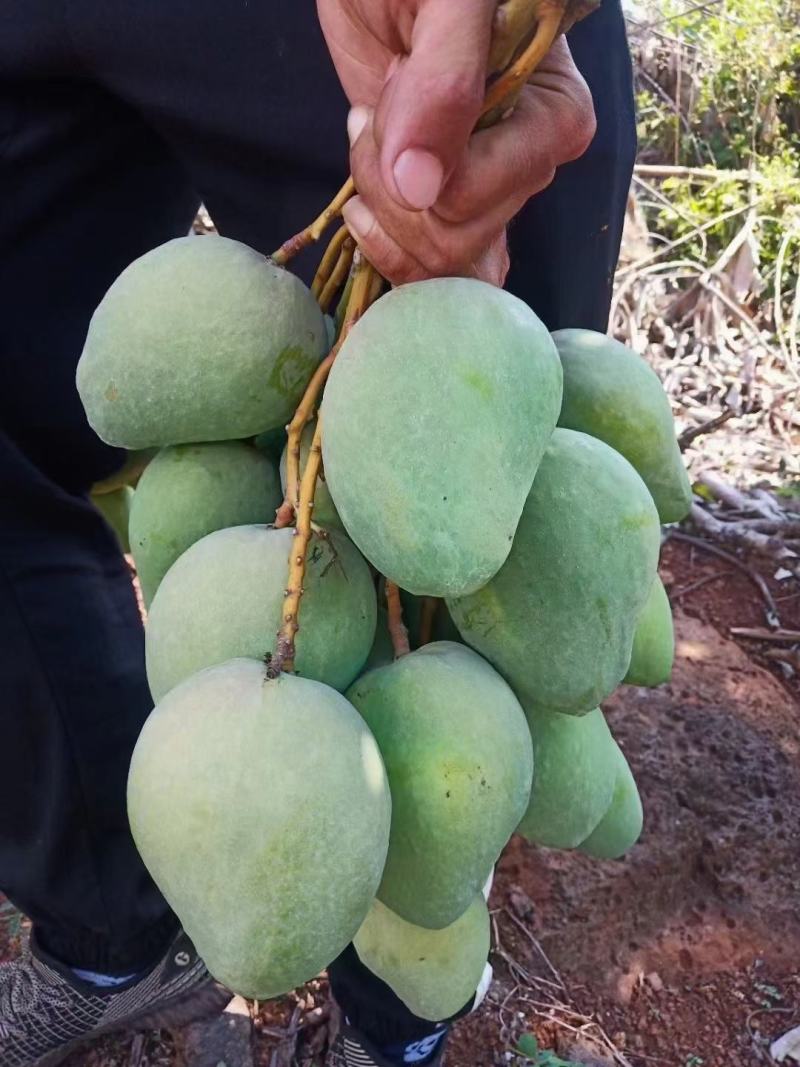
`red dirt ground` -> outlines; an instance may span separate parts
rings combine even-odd
[[[662,572],[676,609],[677,659],[672,684],[656,691],[625,687],[606,705],[609,721],[629,759],[640,786],[646,813],[644,837],[624,861],[601,863],[576,854],[537,849],[515,838],[499,863],[492,903],[496,925],[495,984],[482,1009],[456,1027],[447,1067],[530,1063],[512,1052],[521,1033],[534,1032],[542,1043],[573,1062],[641,1067],[759,1067],[770,1063],[769,1041],[800,1023],[800,690],[770,655],[773,646],[730,640],[730,626],[764,627],[763,601],[749,578],[713,557],[675,541],[665,547]],[[65,1067],[178,1067],[182,1062],[181,1035],[156,1034],[106,1041],[70,1059]],[[323,981],[302,990],[302,1012],[295,996],[267,1006],[257,1016],[254,1054],[257,1065],[289,1065],[292,1050],[276,1038],[294,1014],[310,1022],[327,997]],[[317,1063],[327,1027],[311,1026],[301,1032],[294,1063]],[[779,602],[784,627],[800,629],[800,597]],[[776,597],[794,593],[771,583]],[[694,583],[718,573],[723,576],[697,587]]]

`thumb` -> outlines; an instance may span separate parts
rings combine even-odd
[[[382,92],[375,115],[375,137],[380,149],[381,177],[388,193],[401,206],[421,211],[432,206],[461,156],[479,116],[483,101],[495,0],[421,0],[412,29],[409,54],[395,67]]]

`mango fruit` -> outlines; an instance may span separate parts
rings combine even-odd
[[[160,450],[141,476],[130,518],[130,534],[132,549],[145,603],[149,606],[164,575],[179,556],[199,539],[210,533],[227,527],[272,521],[282,498],[276,466],[256,449],[242,442],[234,441],[171,446]]]
[[[346,693],[374,734],[385,763],[393,800],[393,810],[389,852],[378,896],[383,903],[408,922],[431,929],[443,929],[461,916],[482,888],[488,873],[527,808],[533,769],[531,738],[523,711],[509,687],[487,663],[462,644],[434,643],[362,676]]]
[[[341,695],[320,683],[290,675],[266,682],[263,663],[239,659],[196,674],[172,691],[150,714],[137,741],[128,778],[128,813],[134,839],[145,864],[216,979],[243,996],[266,999],[288,992],[317,974],[345,948],[364,921],[378,887],[387,849],[391,804],[384,768],[376,744],[361,718]]]
[[[325,325],[315,300],[300,280],[241,243],[218,236],[188,236],[169,241],[134,261],[113,283],[93,315],[77,370],[77,385],[90,425],[105,442],[130,449],[250,437],[288,422],[327,345]]]
[[[553,433],[525,505],[509,558],[497,575],[483,588],[468,596],[448,599],[449,610],[464,640],[494,664],[526,707],[554,712],[582,714],[598,706],[620,684],[629,666],[636,622],[645,604],[656,573],[660,543],[660,525],[654,503],[644,483],[628,461],[600,440],[571,430],[558,429]]]
[[[273,460],[276,464],[280,463],[281,457],[286,446],[288,437],[285,427],[281,426],[258,435],[253,439],[254,446],[265,455],[268,459]]]
[[[505,562],[533,478],[557,418],[561,402],[561,369],[554,344],[542,323],[528,307],[505,291],[475,280],[448,278],[408,284],[391,291],[372,306],[349,334],[332,369],[322,402],[324,468],[330,492],[346,531],[376,569],[414,595],[464,595],[483,586]]]
[[[658,576],[653,585],[647,602],[639,619],[635,630],[631,660],[624,680],[626,684],[650,687],[656,687],[670,680],[674,660],[675,643],[672,613],[668,595],[661,580]]]
[[[418,597],[401,590],[401,597],[404,621],[407,627],[412,648],[418,648],[422,643],[422,634],[423,617],[426,607],[425,602],[426,598]],[[432,607],[433,611],[429,641],[447,641],[462,643],[461,635],[451,617],[445,601],[439,598],[435,598],[435,603]]]
[[[581,844],[598,825],[611,804],[618,770],[617,748],[601,710],[597,708],[586,715],[578,716],[526,710],[533,741],[535,775],[528,808],[519,825],[518,832],[534,843],[551,848],[572,849]]]
[[[124,485],[112,491],[103,493],[91,493],[90,500],[101,513],[106,521],[113,531],[123,554],[129,553],[131,549],[128,532],[129,521],[134,493],[134,489]]]
[[[91,488],[91,495],[103,495],[127,487],[135,488],[144,470],[157,453],[158,449],[151,448],[127,452],[119,469],[104,479],[93,484]]]
[[[147,675],[153,699],[157,701],[181,681],[203,668],[238,657],[262,659],[273,650],[281,621],[288,562],[295,531],[250,525],[217,531],[196,542],[172,566],[159,587],[151,605],[145,633]],[[343,691],[358,675],[372,647],[376,623],[376,598],[373,580],[366,563],[346,537],[337,531],[313,535],[309,548],[295,664],[297,673]]]
[[[388,612],[383,601],[379,598],[378,603],[376,630],[372,647],[363,668],[364,672],[393,663],[394,658],[394,650],[388,626]]]
[[[356,952],[364,965],[386,983],[415,1016],[436,1022],[446,1019],[460,1011],[474,995],[483,974],[490,948],[490,922],[488,909],[482,895],[478,894],[463,914],[450,925],[440,930],[431,930],[406,922],[378,900],[374,902],[354,940]]]
[[[643,826],[643,811],[638,789],[628,763],[621,750],[617,747],[618,769],[611,803],[605,815],[589,837],[579,847],[580,851],[599,859],[619,859],[639,840]]]
[[[327,529],[336,529],[346,532],[332,500],[323,471],[318,479],[314,498],[313,521]],[[316,419],[305,426],[301,437],[300,450],[300,468],[301,476],[307,462],[316,425]],[[282,452],[280,460],[280,478],[282,490],[285,494],[286,488],[287,443]]]
[[[626,346],[608,336],[588,330],[568,329],[552,334],[561,358],[564,376],[563,398],[559,426],[587,433],[604,441],[624,456],[638,471],[653,495],[662,523],[679,522],[689,513],[692,499],[691,485],[677,442],[670,403],[658,377],[647,362]]]

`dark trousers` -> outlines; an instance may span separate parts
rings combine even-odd
[[[144,967],[160,954],[176,923],[140,862],[128,832],[124,798],[130,752],[151,705],[143,669],[142,634],[126,566],[107,527],[85,498],[88,486],[120,465],[121,453],[100,443],[85,422],[73,379],[91,313],[114,277],[133,259],[167,239],[187,233],[201,198],[222,233],[268,253],[318,213],[347,175],[346,106],[317,24],[313,3],[296,0],[63,0],[0,0],[0,887],[33,921],[50,952],[78,966],[122,973]],[[605,0],[603,8],[570,34],[575,56],[593,90],[600,127],[586,157],[560,170],[553,185],[524,210],[511,229],[512,269],[508,287],[532,306],[551,328],[578,326],[605,329],[634,151],[631,71],[618,0]],[[343,996],[363,982],[351,962],[333,970]],[[297,264],[306,279],[315,262],[313,252]]]

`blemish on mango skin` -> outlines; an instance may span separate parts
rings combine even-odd
[[[461,375],[464,382],[476,391],[487,400],[491,400],[494,395],[494,390],[490,381],[478,371],[472,370]]]
[[[298,345],[288,345],[278,356],[269,377],[268,382],[271,388],[288,399],[292,399],[297,394],[313,369],[313,359]]]
[[[112,380],[109,384],[104,394],[105,399],[110,402],[115,402],[119,396],[119,391],[114,382]]]

